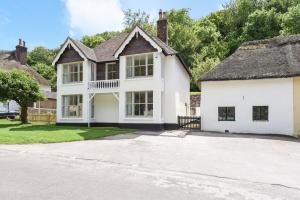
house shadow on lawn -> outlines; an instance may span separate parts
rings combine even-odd
[[[192,131],[187,134],[189,135],[206,137],[214,137],[233,138],[245,138],[256,139],[273,140],[286,141],[300,143],[300,139],[290,136],[285,135],[271,134],[261,134],[243,133],[227,133],[209,132],[200,132],[202,131],[196,132]]]

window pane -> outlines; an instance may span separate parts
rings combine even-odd
[[[145,92],[141,92],[140,95],[140,103],[146,103],[146,93]]]
[[[226,120],[226,107],[219,107],[218,110],[218,119],[219,121],[223,121]]]
[[[146,76],[146,66],[141,66],[140,69],[141,70],[140,73],[141,76]]]
[[[140,58],[140,65],[146,65],[146,55],[141,55]]]
[[[139,108],[139,104],[135,104],[134,107],[134,115],[139,116],[140,115]]]
[[[146,114],[146,104],[140,104],[140,108],[139,106],[140,110],[140,114],[141,116],[145,116]]]
[[[127,104],[126,107],[126,115],[128,116],[132,116],[132,104]]]
[[[230,121],[234,121],[235,119],[235,108],[233,107],[228,107],[227,110],[227,120]]]
[[[153,54],[148,54],[147,58],[148,56],[148,65],[151,64],[153,64]]]
[[[140,93],[139,92],[135,92],[134,95],[134,103],[140,103]]]
[[[147,115],[149,116],[153,116],[153,104],[148,104],[148,111]]]
[[[126,60],[127,64],[127,67],[131,67],[132,65],[132,57],[127,57],[127,62]]]
[[[136,56],[134,58],[133,56],[134,62],[134,66],[139,66],[139,58],[140,57]]]
[[[264,121],[268,120],[268,106],[253,106],[253,120],[256,121]]]
[[[148,76],[152,76],[153,74],[153,65],[148,65]]]
[[[147,92],[148,98],[148,102],[146,103],[153,103],[153,92],[151,91],[152,92]]]
[[[127,74],[127,78],[129,78],[133,77],[132,70],[134,68],[130,67],[127,67],[126,74]]]

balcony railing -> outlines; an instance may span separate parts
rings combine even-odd
[[[108,89],[119,88],[120,84],[120,80],[118,79],[114,79],[112,80],[105,80],[93,81],[89,81],[88,86],[89,89]]]

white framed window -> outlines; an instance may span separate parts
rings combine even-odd
[[[153,60],[153,53],[149,53],[151,54],[144,54],[131,56],[127,56],[126,61],[126,76],[127,78],[144,77],[148,77],[153,76],[153,65],[154,67]]]
[[[153,115],[153,91],[142,91],[140,92],[126,92],[126,116],[129,117],[152,117]]]
[[[64,64],[63,67],[63,84],[76,83],[82,82],[83,80],[83,63],[81,62],[77,62],[79,63],[74,63]]]
[[[82,95],[65,95],[63,96],[62,97],[62,114],[63,118],[78,118],[82,117]]]
[[[106,67],[105,72],[105,79],[107,80],[118,79],[118,73],[117,64],[115,63],[107,63],[105,69]]]

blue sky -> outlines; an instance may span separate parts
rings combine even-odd
[[[150,14],[152,20],[156,20],[158,11],[160,8],[164,10],[183,8],[190,8],[192,18],[199,18],[219,9],[225,3],[229,0],[138,0],[1,0],[0,7],[0,50],[9,50],[14,48],[19,38],[24,39],[30,50],[37,46],[44,46],[50,48],[58,47],[68,35],[79,39],[84,35],[89,35],[104,31],[119,30],[122,28],[122,23],[123,15],[122,10],[131,9],[136,10],[140,9],[145,11]]]

